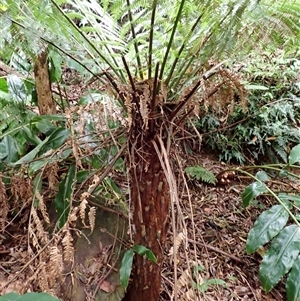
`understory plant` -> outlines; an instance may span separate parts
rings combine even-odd
[[[259,277],[264,290],[267,292],[271,291],[286,274],[286,292],[288,301],[300,300],[300,292],[299,288],[300,278],[300,238],[299,207],[300,203],[299,188],[299,180],[300,146],[299,144],[290,151],[287,164],[274,164],[264,165],[257,167],[254,166],[247,171],[242,171],[243,174],[247,174],[255,181],[247,186],[243,192],[242,196],[243,204],[245,208],[251,205],[256,198],[257,202],[264,195],[271,197],[277,203],[267,210],[263,211],[257,219],[254,224],[248,235],[246,246],[247,253],[251,254],[257,251],[263,256],[259,271]],[[249,173],[252,168],[260,168],[254,177]],[[276,189],[271,185],[274,180],[282,184]]]
[[[246,88],[248,101],[246,109],[241,106],[237,106],[228,114],[228,107],[217,113],[209,111],[198,119],[193,120],[202,135],[203,144],[219,153],[219,159],[228,162],[233,160],[239,163],[254,162],[280,162],[287,163],[287,158],[291,147],[298,144],[300,135],[299,130],[300,104],[300,82],[299,78],[300,62],[299,54],[295,51],[286,55],[283,51],[278,50],[274,53],[266,51],[259,55],[251,54],[243,63],[236,66],[240,71],[241,80]]]

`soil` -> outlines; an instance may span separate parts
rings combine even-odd
[[[171,256],[166,253],[174,244],[174,237],[178,236],[181,227],[183,233],[186,227],[187,235],[181,241],[177,254],[177,283],[179,294],[179,300],[209,300],[213,301],[244,300],[259,301],[263,300],[274,301],[286,300],[284,279],[269,293],[265,293],[262,288],[258,277],[259,267],[262,257],[263,249],[258,253],[247,255],[246,250],[247,235],[260,213],[265,209],[271,206],[274,201],[265,197],[259,199],[258,203],[253,204],[245,209],[242,203],[241,195],[246,186],[251,183],[248,179],[237,174],[227,185],[210,185],[194,180],[188,182],[190,196],[184,194],[180,198],[180,207],[183,212],[177,212],[184,220],[184,225],[177,225],[177,235],[170,231],[166,252],[164,269],[162,274],[164,291],[161,296],[161,301],[173,300],[174,286],[174,263]],[[224,170],[239,167],[220,163],[216,158],[210,154],[202,152],[198,157],[198,164],[217,174]],[[188,296],[188,290],[191,285],[187,281],[182,279],[188,270],[194,270],[198,266],[198,272],[194,279],[200,289],[206,289],[202,294],[198,290],[197,296]],[[213,279],[219,279],[218,284],[205,287],[206,282]]]

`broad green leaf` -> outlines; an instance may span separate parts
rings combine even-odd
[[[23,295],[19,295],[15,293],[9,293],[0,297],[0,301],[58,301],[60,300],[46,293],[39,293],[31,292]]]
[[[141,245],[135,245],[133,248],[133,249],[137,254],[142,255],[140,256],[146,255],[147,259],[155,263],[157,263],[157,259],[153,252],[147,248]]]
[[[54,125],[52,124],[50,120],[46,119],[41,119],[43,120],[37,121],[34,124],[37,129],[42,133],[49,135],[56,129]]]
[[[294,263],[292,268],[287,278],[286,285],[286,287],[287,301],[293,301],[300,300],[300,256],[298,256]]]
[[[29,175],[31,176],[37,171],[44,167],[46,164],[50,164],[54,162],[60,162],[66,159],[72,152],[72,150],[71,149],[67,149],[62,152],[58,152],[57,154],[53,155],[50,156],[52,157],[46,157],[40,160],[34,160],[29,166]]]
[[[299,254],[300,248],[300,228],[296,225],[290,225],[285,228],[276,236],[272,242],[270,247],[263,258],[260,268],[259,275],[262,285],[265,291],[268,292],[275,286],[286,273],[290,270]]]
[[[104,100],[103,99],[103,95],[98,93],[89,93],[89,94],[82,97],[81,98],[78,103],[78,105],[85,105],[87,104],[96,102]]]
[[[47,143],[50,137],[47,137],[38,145],[31,151],[16,162],[10,165],[12,165],[13,166],[31,162],[37,155],[45,144]]]
[[[247,84],[243,87],[245,87],[245,89],[250,90],[269,90],[269,88],[262,85],[257,85]]]
[[[70,209],[70,201],[73,189],[73,185],[76,180],[75,175],[76,177],[76,169],[75,165],[71,165],[65,178],[60,182],[59,186],[59,190],[55,198],[55,207],[57,211],[59,218],[58,224],[61,229],[66,222],[67,221]]]
[[[257,176],[255,177],[261,181],[261,182],[265,182],[269,180],[270,178],[268,174],[264,171],[258,171],[255,176]]]
[[[2,77],[0,79],[0,90],[1,92],[5,92],[5,93],[9,92],[6,78]]]
[[[18,300],[16,299],[20,297],[20,295],[19,294],[11,292],[11,293],[6,294],[0,297],[0,301],[13,301]]]
[[[253,228],[249,232],[246,245],[246,249],[248,254],[255,252],[259,247],[269,242],[272,238],[276,236],[279,232],[286,224],[288,220],[289,216],[288,212],[284,208],[282,205],[276,205],[268,210],[263,212],[258,218],[255,222]]]
[[[62,67],[61,69],[62,63],[62,56],[57,52],[51,49],[49,52],[49,56],[50,60],[51,63],[49,72],[50,74],[50,82],[53,83],[58,81],[61,80],[62,72]]]
[[[265,184],[263,183],[258,182],[254,182],[252,183],[246,187],[242,194],[243,206],[246,208],[253,199],[258,196],[268,191]]]
[[[131,272],[134,253],[133,249],[131,249],[126,251],[123,257],[120,270],[120,278],[122,286],[126,289],[128,285],[129,279]]]
[[[62,145],[68,138],[70,134],[69,130],[65,128],[58,128],[50,135],[48,140],[46,144],[44,144],[43,148],[40,153],[44,153],[51,149],[56,149]]]
[[[13,138],[9,135],[8,135],[4,137],[0,143],[0,160],[3,160],[8,163],[12,163],[17,160],[19,155],[18,152],[16,145],[15,139]]]
[[[0,78],[0,99],[10,100],[9,99],[10,97],[8,87],[6,78],[2,77],[4,78]]]
[[[34,116],[31,120],[31,123],[34,123],[39,122],[44,120],[55,121],[66,121],[66,117],[61,115],[36,115],[38,116]]]
[[[23,126],[22,129],[22,133],[26,138],[26,140],[34,145],[39,145],[42,141],[38,136],[34,134],[32,130],[30,130],[27,126]]]
[[[295,202],[293,203],[297,206],[300,206],[300,196],[298,195],[293,195],[285,193],[279,193],[278,196],[279,198],[287,204],[288,204],[289,201]]]
[[[81,183],[87,179],[91,172],[86,170],[81,170],[79,171],[78,171],[76,176],[77,182],[77,183]]]
[[[25,86],[23,82],[17,75],[11,74],[12,75],[8,75],[7,80],[9,91],[13,98],[14,99],[20,102],[24,102],[26,100],[27,96],[27,92]]]
[[[290,165],[292,165],[296,163],[299,163],[300,161],[300,144],[296,145],[298,146],[293,147],[289,155],[288,161]]]
[[[110,177],[106,177],[105,180],[105,182],[114,193],[115,191],[115,194],[119,195],[123,194],[122,193],[120,189],[117,185]]]
[[[6,141],[4,141],[5,137],[4,138],[0,143],[0,160],[1,160],[7,157],[8,155],[8,149]]]

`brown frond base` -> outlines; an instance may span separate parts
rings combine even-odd
[[[134,240],[134,245],[143,245],[152,251],[157,258],[157,263],[153,263],[146,258],[138,255],[135,256],[135,261],[133,273],[133,281],[129,288],[124,300],[129,301],[143,300],[152,301],[157,301],[159,297],[161,285],[161,267],[163,256],[163,248],[166,238],[166,232],[168,224],[168,218],[170,199],[169,189],[166,177],[151,139],[146,139],[143,141],[137,141],[131,144],[131,154],[135,154],[131,159],[130,165],[131,187],[132,219]]]

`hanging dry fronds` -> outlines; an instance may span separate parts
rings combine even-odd
[[[0,222],[1,232],[4,232],[5,228],[7,215],[9,210],[8,198],[7,197],[6,190],[4,184],[2,180],[2,173],[0,173]]]
[[[12,196],[12,200],[14,200],[14,202],[13,206],[17,208],[20,206],[20,200],[22,205],[23,204],[33,197],[33,187],[31,178],[27,177],[27,175],[21,171],[18,175],[11,175],[10,179],[11,183],[11,187],[10,189]]]
[[[47,272],[48,278],[49,287],[51,288],[55,285],[55,281],[61,276],[63,269],[63,260],[62,255],[60,250],[57,246],[53,246],[49,248],[49,261],[46,268],[47,268]]]
[[[179,233],[175,239],[174,244],[170,249],[168,255],[169,256],[173,256],[173,258],[177,255],[178,249],[182,243],[185,237],[183,232]]]
[[[94,207],[90,207],[90,209],[88,215],[89,220],[89,224],[91,231],[92,233],[93,231],[95,226],[96,216],[96,208]]]
[[[50,224],[49,216],[47,210],[43,197],[37,189],[35,192],[35,197],[37,198],[38,202],[38,208],[42,215],[44,220],[47,224]]]
[[[202,97],[204,100],[204,106],[206,110],[211,109],[215,113],[228,116],[232,114],[236,106],[241,107],[243,111],[246,111],[248,102],[247,95],[246,91],[238,73],[234,71],[227,68],[221,68],[215,71],[214,75],[207,79],[201,79],[201,89]],[[215,93],[209,97],[212,91],[214,91],[215,87],[223,82],[221,87],[219,88],[217,93]]]
[[[48,186],[50,190],[56,192],[58,189],[59,178],[58,174],[59,168],[58,162],[54,162],[54,163],[48,166],[46,174],[48,179]]]
[[[87,205],[88,203],[85,197],[81,202],[79,206],[79,214],[82,222],[85,227],[86,227],[85,221],[86,211]],[[84,193],[82,194],[86,194],[88,193]]]
[[[65,230],[63,240],[62,238],[63,252],[63,257],[66,262],[70,262],[73,261],[74,254],[73,239],[73,238],[69,230],[67,230],[69,229]]]
[[[29,230],[31,230],[30,232],[33,236],[31,237],[33,237],[36,244],[35,247],[41,247],[40,242],[43,244],[46,244],[49,240],[48,234],[45,230],[42,222],[38,216],[36,209],[32,206],[31,211],[31,217],[32,221],[29,225]],[[38,242],[36,242],[35,236],[38,240]],[[32,234],[34,233],[35,235]]]

